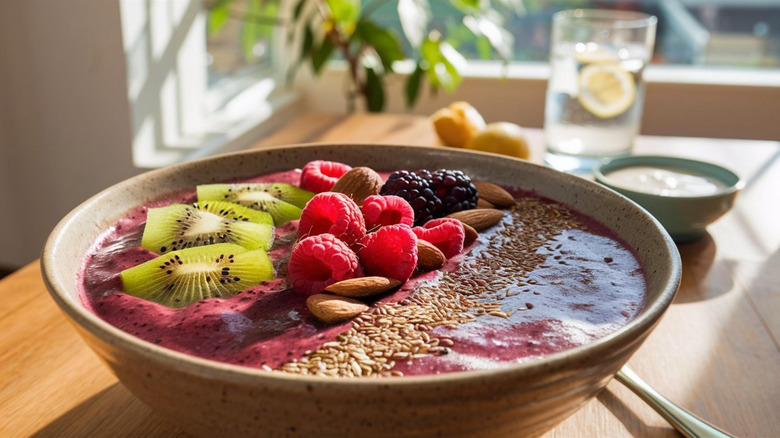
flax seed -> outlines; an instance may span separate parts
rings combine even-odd
[[[509,318],[513,313],[501,309],[502,301],[531,290],[525,286],[539,284],[538,280],[527,277],[530,272],[545,266],[546,255],[538,249],[545,249],[560,261],[561,243],[554,246],[549,242],[563,229],[588,229],[562,206],[535,198],[521,198],[510,210],[511,218],[484,235],[486,240],[483,251],[464,261],[454,272],[443,272],[436,284],[422,284],[408,297],[397,303],[378,303],[369,310],[353,319],[350,329],[338,335],[334,341],[326,342],[314,352],[308,351],[298,360],[294,359],[278,367],[277,371],[301,374],[313,374],[344,377],[402,377],[403,373],[395,368],[395,359],[411,363],[426,356],[447,354],[455,343],[452,339],[433,333],[435,327],[455,329],[460,325],[485,317]],[[529,309],[534,306],[527,302],[525,307],[518,307],[517,312]]]

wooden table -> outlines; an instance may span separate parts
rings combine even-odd
[[[682,285],[674,304],[650,337],[629,362],[633,369],[656,389],[689,410],[739,436],[780,437],[780,161],[780,142],[644,137],[637,140],[636,152],[695,157],[730,166],[746,180],[746,187],[734,210],[709,228],[709,234],[698,241],[680,246],[684,266]],[[133,397],[88,349],[47,294],[37,261],[0,281],[0,437],[23,436],[119,436],[168,437],[187,436]],[[260,148],[280,144],[308,142],[363,142],[430,145],[438,143],[428,120],[410,116],[316,115],[301,117],[254,147]],[[676,432],[657,414],[615,380],[592,401],[545,436],[552,437],[649,437],[676,436]],[[542,159],[542,138],[539,130],[529,130],[534,162]]]

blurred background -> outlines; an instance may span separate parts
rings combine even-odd
[[[73,0],[66,2],[50,0],[0,1],[0,204],[0,276],[36,259],[49,232],[68,211],[109,185],[146,170],[212,154],[246,148],[303,113],[364,111],[348,104],[348,61],[334,53],[327,64],[303,63],[307,35],[300,27],[307,5],[303,0]],[[424,86],[409,108],[407,82],[418,60],[397,60],[384,81],[384,111],[427,115],[455,100],[469,100],[489,121],[508,120],[527,127],[542,128],[551,18],[559,10],[578,8],[605,8],[643,11],[658,16],[658,31],[652,64],[644,71],[648,87],[641,133],[655,135],[780,140],[780,0],[673,0],[611,1],[493,0],[514,11],[500,18],[509,62],[499,61],[494,52],[496,41],[488,31],[476,38],[461,14],[470,1],[431,0],[428,27],[462,55],[466,62],[458,73],[460,82],[455,90],[431,93]],[[399,1],[356,0],[363,12],[370,10],[373,21],[397,35],[407,32],[397,12]],[[400,39],[404,53],[412,52],[407,41]],[[351,0],[326,1],[331,6]]]

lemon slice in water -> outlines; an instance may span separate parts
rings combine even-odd
[[[578,99],[581,105],[591,113],[600,118],[610,118],[625,112],[633,103],[635,99],[635,82],[632,75],[616,63],[608,62],[601,63],[597,62],[589,64],[583,67],[579,75],[579,88]]]

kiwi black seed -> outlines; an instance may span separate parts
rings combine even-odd
[[[287,183],[242,183],[240,184],[210,184],[197,186],[198,202],[211,201],[224,201],[236,203],[257,210],[269,212],[273,218],[276,225],[280,225],[288,221],[300,218],[301,210],[315,194]]]
[[[170,307],[183,307],[203,299],[217,297],[228,297],[240,291],[257,285],[262,281],[274,279],[273,263],[263,249],[250,250],[234,244],[225,243],[185,249],[169,253],[123,271],[120,273],[125,293]]]
[[[218,201],[209,201],[204,203],[186,204],[173,204],[165,207],[149,209],[142,239],[141,246],[160,254],[192,247],[221,243],[234,243],[249,249],[270,249],[274,238],[273,221],[269,213],[257,211],[237,204]]]

